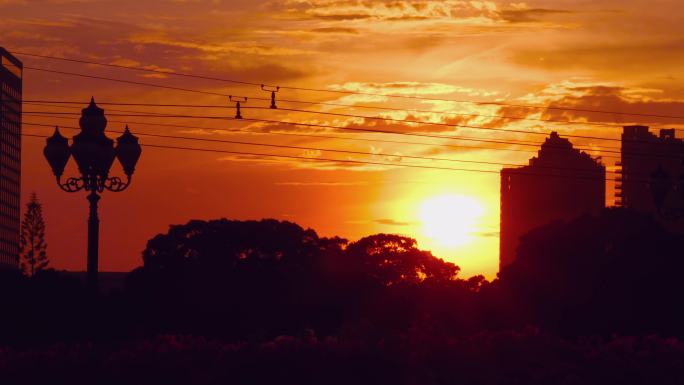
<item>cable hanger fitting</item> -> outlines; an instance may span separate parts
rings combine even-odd
[[[235,119],[242,119],[241,112],[241,103],[246,103],[248,99],[247,97],[237,97],[239,96],[234,97],[231,95],[229,95],[229,101],[232,102],[236,102],[236,112]]]
[[[271,86],[267,86],[263,84],[261,84],[261,88],[262,90],[267,92],[271,92],[271,103],[270,108],[272,109],[276,109],[278,108],[276,104],[276,96],[275,94],[279,91],[280,87],[278,86],[275,87]]]

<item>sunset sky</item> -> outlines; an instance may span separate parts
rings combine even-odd
[[[290,87],[373,93],[365,95],[282,89],[277,99],[344,104],[348,107],[277,102],[281,108],[495,128],[618,138],[623,124],[638,123],[657,128],[683,127],[684,95],[684,28],[680,1],[638,0],[583,1],[557,0],[517,2],[481,1],[223,0],[172,1],[0,0],[0,46],[14,51]],[[16,54],[26,66],[206,91],[218,96],[68,76],[26,68],[24,75],[23,133],[49,135],[53,130],[32,123],[77,127],[78,114],[35,115],[39,112],[80,112],[93,95],[98,102],[213,105],[217,108],[117,106],[102,104],[109,119],[108,130],[121,131],[126,122],[134,133],[149,133],[365,152],[369,155],[312,150],[286,149],[141,136],[141,143],[395,164],[395,166],[313,161],[144,147],[131,189],[120,194],[105,192],[101,204],[101,271],[127,271],[141,264],[140,254],[149,238],[189,219],[276,219],[293,221],[324,236],[338,235],[353,240],[378,232],[403,234],[417,238],[420,247],[461,266],[463,278],[481,273],[493,279],[498,269],[499,198],[499,165],[407,158],[411,156],[525,165],[538,148],[531,146],[393,134],[369,133],[271,123],[201,118],[160,118],[119,116],[128,112],[230,117],[236,114],[224,94],[266,98],[271,96],[256,86],[42,59]],[[87,202],[84,193],[68,194],[59,190],[42,155],[43,138],[23,137],[22,174],[23,200],[34,190],[44,204],[49,257],[54,268],[85,270]],[[305,112],[244,108],[242,116],[251,118],[502,141],[543,142],[544,135],[401,122]],[[614,168],[619,141],[571,138],[574,144],[602,157],[609,171]],[[667,116],[661,118],[573,111],[530,109],[511,105],[546,105]],[[398,167],[403,164],[479,170],[475,172]],[[244,107],[268,107],[269,101],[251,99]],[[83,104],[56,106],[49,101],[77,101]],[[493,101],[510,106],[473,104],[467,101]],[[608,184],[607,204],[612,205],[613,185]],[[543,122],[548,119],[588,123],[578,124]],[[61,131],[70,138],[77,131],[66,128]],[[431,100],[381,95],[420,96]],[[329,136],[324,138],[290,134]]]

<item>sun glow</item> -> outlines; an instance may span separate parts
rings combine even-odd
[[[483,208],[479,201],[473,197],[457,195],[442,195],[427,199],[420,204],[418,216],[422,225],[422,230],[426,237],[430,238],[441,246],[451,248],[461,246],[470,243],[474,236],[478,223],[484,212]]]

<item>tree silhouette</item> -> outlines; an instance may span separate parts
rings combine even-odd
[[[42,214],[42,206],[37,197],[35,191],[30,197],[21,227],[20,241],[21,255],[23,260],[21,264],[23,272],[30,277],[34,277],[36,273],[46,268],[49,263],[49,260],[46,253],[47,247],[45,240],[45,224]]]
[[[319,304],[325,303],[326,284],[323,272],[325,260],[324,255],[340,253],[346,240],[338,238],[319,238],[315,231],[303,228],[293,223],[274,220],[240,221],[222,219],[207,221],[194,220],[182,225],[171,226],[170,230],[151,239],[143,253],[143,267],[133,272],[129,280],[129,287],[134,290],[136,299],[149,298],[155,307],[143,306],[142,310],[151,316],[172,319],[175,324],[167,323],[170,329],[184,327],[193,328],[198,327],[219,334],[241,335],[251,333],[258,335],[277,334],[296,329],[317,314],[326,319],[325,311],[317,311]]]
[[[208,275],[242,272],[246,273],[278,267],[312,266],[317,261],[323,251],[330,249],[339,250],[347,241],[339,238],[319,238],[315,231],[303,228],[293,223],[274,220],[248,221],[222,220],[203,221],[195,220],[183,225],[173,225],[167,234],[159,235],[149,241],[143,253],[144,269],[148,271],[164,272],[196,270]]]
[[[456,285],[457,266],[434,257],[430,252],[419,250],[414,239],[396,235],[376,234],[350,244],[344,239],[319,237],[314,230],[303,228],[293,223],[267,219],[259,221],[238,221],[221,219],[208,221],[193,220],[183,225],[171,226],[170,230],[151,239],[143,253],[144,266],[133,272],[129,278],[131,297],[154,305],[141,305],[141,310],[154,318],[163,319],[169,330],[210,330],[230,338],[246,335],[264,336],[298,332],[310,329],[322,334],[333,333],[362,319],[384,328],[391,322],[403,326],[414,320],[415,311],[407,308],[407,300],[420,301],[423,295],[418,286],[426,286]],[[387,319],[388,314],[402,315]],[[377,313],[378,309],[385,309],[384,314]],[[455,289],[464,292],[469,289]]]
[[[681,249],[684,239],[681,234],[670,233],[649,216],[624,209],[606,209],[600,215],[581,217],[569,222],[557,222],[536,229],[521,238],[516,261],[500,273],[505,292],[515,293],[522,303],[520,308],[529,310],[534,322],[574,334],[593,333],[648,333],[652,332],[681,335],[684,318],[682,293],[684,286],[681,279],[684,263],[681,257]]]
[[[356,242],[351,243],[346,250],[347,263],[351,263],[358,269],[384,286],[389,286],[401,283],[418,283],[425,280],[441,282],[455,280],[459,267],[435,257],[428,251],[419,250],[414,239],[398,235],[388,234],[377,234],[363,238]]]

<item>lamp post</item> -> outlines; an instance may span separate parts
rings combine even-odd
[[[124,133],[118,137],[116,147],[113,140],[108,138],[104,133],[107,123],[103,110],[96,105],[93,97],[87,108],[83,109],[79,124],[81,132],[73,137],[72,146],[68,145],[68,139],[61,135],[57,127],[52,136],[47,139],[44,154],[56,178],[58,186],[64,191],[72,193],[84,190],[89,193],[87,197],[90,210],[88,223],[87,272],[87,283],[89,290],[93,293],[97,292],[99,230],[98,202],[103,191],[121,192],[130,185],[136,164],[141,154],[141,147],[138,142],[138,138],[131,134],[127,126]],[[62,175],[70,157],[74,158],[79,170],[80,176],[63,179]],[[126,177],[125,182],[119,177],[110,177],[109,172],[115,158],[119,160]]]

